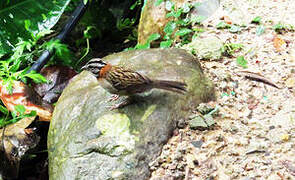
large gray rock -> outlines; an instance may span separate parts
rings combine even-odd
[[[49,165],[49,174],[51,180],[68,179],[147,179],[151,174],[148,164],[156,158],[160,154],[162,147],[168,140],[177,122],[181,118],[187,118],[195,107],[201,102],[206,101],[214,97],[212,85],[204,76],[198,62],[191,55],[180,49],[148,49],[150,50],[131,51],[115,54],[105,57],[104,60],[113,64],[118,64],[125,65],[147,75],[152,78],[185,81],[188,85],[188,93],[181,95],[171,92],[155,89],[145,94],[135,103],[118,110],[110,111],[108,106],[114,103],[106,101],[112,96],[101,87],[95,77],[90,73],[85,71],[75,77],[63,92],[55,108],[50,126],[48,137]]]

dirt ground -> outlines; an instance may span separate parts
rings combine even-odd
[[[256,179],[267,179],[274,180],[295,179],[295,52],[294,31],[290,30],[295,23],[295,2],[291,0],[222,0],[220,9],[204,23],[205,31],[200,37],[216,36],[224,42],[239,43],[244,46],[242,51],[235,53],[233,57],[225,57],[217,61],[201,61],[205,73],[215,84],[217,101],[208,103],[219,108],[219,116],[214,118],[216,124],[214,128],[202,131],[190,129],[189,125],[182,129],[175,131],[174,135],[164,147],[161,156],[150,166],[154,171],[151,179],[231,179],[241,179],[245,180]],[[239,33],[232,33],[225,29],[217,30],[216,25],[221,21],[220,17],[227,17],[233,24],[246,25]],[[246,71],[251,74],[256,73],[273,83],[277,88],[265,83],[245,78],[239,71]],[[289,27],[289,30],[277,34],[272,27],[279,23]],[[248,63],[245,69],[238,65],[236,61],[236,56],[244,56]],[[262,17],[260,25],[250,23],[257,15]],[[260,35],[256,34],[259,26],[263,26],[266,30]]]

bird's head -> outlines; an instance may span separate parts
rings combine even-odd
[[[101,77],[104,72],[104,70],[108,64],[103,61],[101,61],[103,60],[99,58],[96,58],[92,59],[85,65],[80,69],[88,71],[92,73],[97,77]]]

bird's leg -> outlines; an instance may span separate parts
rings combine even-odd
[[[121,102],[110,107],[110,111],[111,110],[122,108],[133,103],[134,102],[132,98],[128,97],[129,98],[126,98]]]
[[[113,94],[109,100],[107,101],[110,102],[115,101],[119,99],[120,96],[116,94]]]

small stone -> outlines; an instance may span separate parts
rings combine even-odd
[[[281,136],[281,140],[286,142],[287,141],[288,141],[290,137],[289,136],[288,134],[284,134]]]
[[[189,127],[192,129],[203,128],[207,128],[208,126],[205,121],[201,116],[196,116],[196,117],[189,121]]]
[[[286,81],[286,83],[285,83],[288,88],[294,88],[295,86],[295,78],[291,77],[292,78],[288,78]]]
[[[205,121],[208,126],[209,127],[215,124],[215,120],[213,118],[211,114],[206,114],[208,115],[204,115]]]
[[[201,113],[203,115],[210,113],[213,109],[214,111],[214,107],[206,103],[200,103],[197,108],[197,111]]]
[[[227,88],[227,83],[223,81],[223,82],[220,83],[220,87],[222,90],[226,90]]]
[[[195,141],[191,142],[192,145],[197,148],[201,148],[201,147],[204,142],[201,140],[199,141]]]
[[[269,130],[275,129],[275,127],[276,126],[273,125],[269,126]]]
[[[231,124],[230,130],[232,134],[234,134],[238,132],[238,128],[236,126],[232,125]]]

